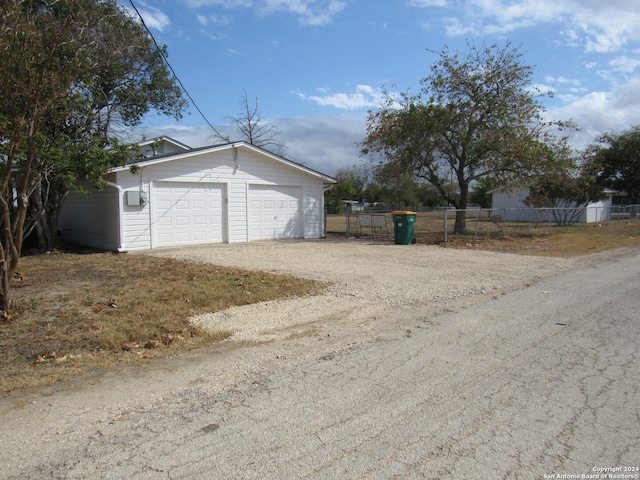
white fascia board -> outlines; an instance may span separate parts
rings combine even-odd
[[[178,160],[195,156],[236,148],[245,148],[253,151],[263,156],[265,156],[310,175],[321,178],[323,182],[332,184],[337,183],[337,179],[294,162],[244,142],[235,142],[233,143],[216,146],[193,149],[183,153],[164,156],[138,162],[128,165],[117,167],[110,169],[108,173],[127,171],[132,166],[143,168],[149,166]]]

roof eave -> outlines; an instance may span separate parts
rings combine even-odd
[[[236,148],[246,148],[268,157],[276,161],[297,169],[314,176],[319,177],[326,183],[337,184],[337,179],[317,171],[298,163],[279,156],[268,151],[242,141],[219,145],[196,148],[180,153],[170,154],[165,155],[143,160],[122,166],[112,168],[106,173],[116,173],[128,170],[133,166],[142,168],[153,165],[198,155]]]

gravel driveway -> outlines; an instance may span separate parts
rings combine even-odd
[[[594,467],[639,466],[636,446],[638,441],[637,388],[637,250],[610,252],[573,259],[555,259],[426,246],[376,245],[355,240],[324,240],[221,245],[146,252],[151,254],[296,275],[333,282],[324,294],[247,306],[193,319],[208,328],[234,330],[231,340],[207,349],[59,387],[59,391],[36,393],[0,402],[0,459],[2,478],[210,478],[213,471],[218,478],[402,478],[464,478],[542,478],[542,473],[590,473]],[[612,285],[617,297],[599,295]],[[519,289],[546,278],[533,288]]]
[[[408,246],[379,244],[353,239],[325,240],[312,241],[279,241],[195,247],[162,250],[155,254],[206,263],[286,274],[331,282],[331,286],[322,295],[274,301],[234,308],[221,312],[193,317],[192,321],[212,331],[233,331],[232,341],[263,341],[297,335],[329,323],[347,326],[361,326],[363,321],[373,329],[377,321],[388,322],[396,311],[419,308],[423,313],[434,314],[489,300],[507,291],[515,290],[538,280],[574,267],[585,260],[536,257],[473,250],[449,249],[431,245],[414,245]]]

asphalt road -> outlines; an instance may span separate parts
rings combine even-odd
[[[58,426],[59,442],[54,445],[50,431],[40,444],[31,431],[20,431],[20,414],[26,429],[36,417],[29,417],[29,405],[20,413],[3,410],[1,478],[216,479],[259,478],[418,478],[451,479],[640,478],[640,253],[635,253],[567,272],[477,306],[437,316],[424,316],[418,308],[397,311],[392,332],[322,354],[310,347],[293,361],[278,362],[283,346],[265,345],[245,354],[272,359],[264,364],[256,363],[224,387],[215,388],[215,378],[203,378],[131,408],[114,404],[99,418],[82,412]],[[121,388],[136,395],[134,381]]]

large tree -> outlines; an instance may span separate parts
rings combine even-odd
[[[570,157],[559,156],[567,139],[554,135],[558,130],[570,126],[559,122],[545,122],[542,117],[543,109],[541,98],[545,95],[532,89],[533,68],[523,63],[519,49],[508,42],[504,48],[497,45],[480,48],[471,45],[464,56],[445,47],[431,68],[431,73],[421,81],[422,87],[417,96],[407,92],[397,95],[388,95],[387,102],[381,109],[369,113],[366,138],[362,143],[362,152],[381,164],[391,177],[409,174],[430,182],[444,199],[457,209],[454,233],[464,233],[471,184],[486,177],[496,178],[505,183],[516,184],[547,171],[560,169],[571,163]],[[458,185],[456,189],[449,188],[452,180]]]
[[[165,61],[167,47],[157,47],[141,25],[128,15],[121,12],[103,26],[108,43],[100,54],[102,69],[75,82],[70,92],[47,116],[43,126],[45,130],[38,153],[37,171],[40,181],[31,197],[30,203],[33,214],[27,220],[25,232],[36,227],[41,248],[49,250],[55,247],[57,239],[57,220],[67,194],[71,190],[82,191],[77,180],[84,178],[100,188],[102,184],[102,175],[108,168],[135,159],[135,149],[120,141],[152,108],[159,113],[179,118],[186,103],[175,80],[170,74]]]
[[[631,205],[640,203],[640,126],[635,126],[620,134],[608,133],[603,135],[597,139],[596,143],[592,144],[587,150],[586,156],[591,167],[597,170],[598,179],[602,185],[622,192],[626,192],[629,197]]]
[[[69,189],[78,175],[95,175],[123,159],[111,154],[121,150],[108,130],[116,117],[125,125],[132,125],[151,107],[173,112],[181,108],[180,92],[161,65],[162,54],[142,27],[113,1],[101,0],[70,0],[51,2],[40,0],[2,1],[0,8],[0,50],[3,60],[0,65],[0,218],[3,227],[0,239],[0,314],[7,318],[10,311],[9,288],[21,254],[30,197],[35,190],[43,200],[43,187],[52,185],[51,178],[63,179]],[[153,81],[134,84],[146,74],[131,75],[132,68],[138,72],[146,71]],[[36,201],[35,218],[42,217],[42,208],[38,208]],[[164,93],[160,94],[153,85],[164,85]]]

